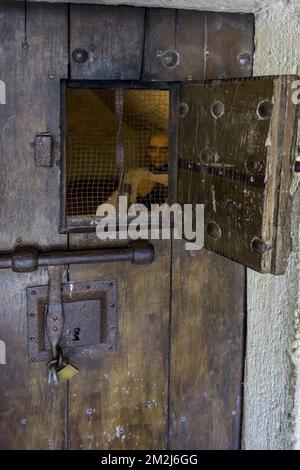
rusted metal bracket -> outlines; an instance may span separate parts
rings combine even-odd
[[[133,244],[126,247],[86,250],[69,250],[63,251],[41,252],[29,247],[22,247],[12,253],[7,253],[0,255],[0,269],[11,269],[15,272],[32,272],[36,270],[40,267],[59,266],[70,264],[102,263],[107,262],[129,261],[135,264],[146,264],[151,263],[154,259],[154,249],[152,244],[146,242]]]
[[[61,297],[61,293],[62,275],[63,267],[59,266],[48,266],[49,278],[49,292],[48,303],[46,307],[46,331],[50,342],[52,353],[52,357],[55,358],[57,357],[57,350],[59,343],[63,330],[64,321],[62,301]]]

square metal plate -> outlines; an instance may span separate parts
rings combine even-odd
[[[63,284],[61,293],[64,318],[64,328],[60,344],[66,356],[88,356],[94,354],[101,354],[116,351],[116,322],[117,282],[113,279],[107,280]],[[27,300],[29,361],[46,361],[51,358],[49,341],[45,330],[45,326],[49,287],[45,286],[27,287]]]

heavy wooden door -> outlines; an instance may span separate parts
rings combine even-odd
[[[28,327],[26,290],[28,286],[48,285],[48,272],[40,267],[35,273],[20,274],[6,270],[0,271],[0,339],[6,343],[6,365],[1,365],[1,406],[0,439],[2,449],[237,449],[240,444],[245,307],[245,269],[240,265],[207,250],[189,253],[185,251],[183,242],[155,241],[155,261],[149,266],[135,266],[125,263],[70,266],[64,275],[67,284],[114,278],[117,282],[117,351],[107,354],[86,356],[75,361],[81,372],[67,384],[56,387],[48,387],[45,364],[28,358]],[[253,49],[253,19],[251,15],[233,15],[171,10],[71,5],[27,4],[27,10],[22,3],[1,2],[0,36],[2,51],[0,62],[0,79],[6,83],[6,104],[0,104],[1,145],[0,150],[1,252],[13,251],[17,246],[35,246],[40,249],[97,247],[101,244],[93,233],[59,234],[60,204],[61,132],[60,122],[61,96],[61,79],[108,80],[185,81],[250,75]],[[53,167],[35,166],[35,135],[47,132],[53,137]]]

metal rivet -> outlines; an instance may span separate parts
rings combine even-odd
[[[111,347],[110,345],[108,348],[109,351],[112,351],[113,349],[112,345]]]
[[[252,56],[250,53],[246,52],[243,52],[238,56],[237,61],[239,66],[244,69],[250,68],[252,65]]]
[[[34,318],[35,316],[35,314],[34,313],[30,313],[29,316],[30,318]]]
[[[180,102],[179,109],[179,116],[182,118],[186,117],[189,111],[189,105],[186,103],[182,102],[181,104]]]
[[[261,255],[268,251],[271,247],[263,241],[257,238],[254,238],[252,242],[252,250],[258,254]]]
[[[31,361],[33,362],[36,361],[36,357],[32,356],[34,357],[31,357]]]
[[[32,295],[36,295],[36,291],[34,290],[32,290],[31,293]]]
[[[154,404],[152,400],[147,400],[145,404],[147,406],[145,407],[149,409],[153,408]]]
[[[27,425],[27,418],[23,418],[20,420],[20,424],[24,426]]]
[[[58,329],[55,325],[52,329],[52,331],[56,332]]]
[[[256,111],[257,116],[262,120],[266,120],[270,118],[272,113],[273,105],[268,99],[261,101],[258,105]]]
[[[200,161],[206,164],[214,163],[216,160],[216,154],[209,149],[207,148],[205,148],[201,150],[199,157]]]
[[[213,117],[217,119],[224,115],[224,104],[220,101],[215,101],[211,106],[211,113]]]
[[[58,320],[58,316],[54,316],[52,319],[53,321],[57,321]]]
[[[77,63],[83,63],[87,61],[89,56],[88,52],[86,49],[78,48],[72,52],[72,56],[73,60]]]
[[[184,423],[187,421],[187,417],[186,416],[182,416],[180,419],[181,422]]]
[[[92,408],[88,408],[86,411],[86,415],[89,417],[90,417],[94,414],[94,410]]]
[[[210,221],[207,226],[207,232],[209,236],[217,240],[218,239],[220,238],[222,234],[219,225],[213,221]]]
[[[117,435],[120,436],[124,435],[125,433],[124,427],[122,426],[118,426],[117,429]]]
[[[30,337],[30,341],[35,341],[35,337]]]
[[[111,328],[111,331],[114,331],[115,329],[115,327],[113,325]]]
[[[256,159],[254,156],[249,156],[246,162],[246,169],[251,173],[259,173],[262,169],[262,163],[261,161]]]
[[[88,289],[89,290],[91,286],[90,285],[86,285],[86,289]]]
[[[160,57],[163,64],[165,66],[169,68],[175,67],[179,62],[179,55],[177,51],[173,50],[167,50],[162,53]]]
[[[23,49],[27,49],[31,46],[30,45],[28,41],[24,41],[23,43],[22,41],[22,47]]]
[[[48,74],[48,78],[50,79],[54,79],[55,78],[55,74],[53,72],[49,71]]]

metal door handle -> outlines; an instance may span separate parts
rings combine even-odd
[[[93,249],[87,250],[73,250],[59,251],[41,252],[29,247],[23,247],[11,253],[4,253],[0,255],[0,269],[11,269],[15,272],[32,272],[36,270],[40,267],[57,266],[62,266],[68,264],[101,263],[109,262],[128,261],[137,264],[147,264],[152,262],[154,258],[154,249],[152,244],[147,242],[132,244],[126,247]]]

